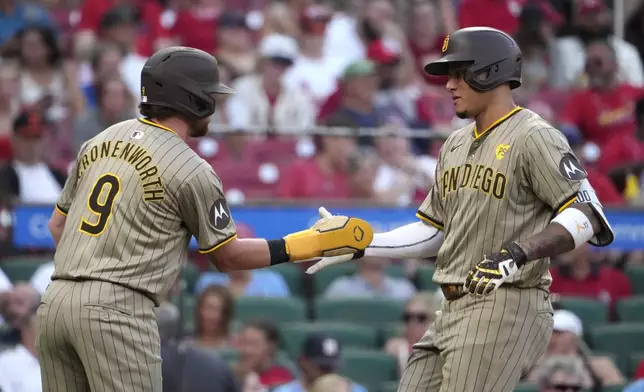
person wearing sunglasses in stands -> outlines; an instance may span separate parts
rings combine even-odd
[[[402,336],[390,338],[385,345],[385,351],[397,358],[398,362],[399,374],[403,372],[410,354],[412,346],[415,343],[421,338],[435,317],[435,312],[439,309],[440,303],[440,299],[433,293],[423,292],[415,295],[407,302],[402,319],[404,325],[402,329]]]
[[[583,387],[584,369],[581,361],[574,357],[557,356],[549,358],[541,367],[538,378],[539,392],[580,392]]]

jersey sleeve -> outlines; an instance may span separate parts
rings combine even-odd
[[[444,214],[443,201],[440,196],[442,177],[440,174],[442,152],[447,144],[446,142],[439,153],[439,159],[436,165],[435,172],[435,182],[428,194],[417,211],[416,216],[425,222],[430,224],[440,230],[444,230]]]
[[[559,213],[575,202],[582,183],[587,178],[587,173],[573,153],[567,141],[561,132],[553,128],[545,128],[531,133],[527,137],[520,158],[523,171],[527,184],[537,196],[541,200],[552,208],[555,213]]]
[[[221,182],[212,169],[202,171],[194,176],[179,189],[179,210],[185,225],[192,234],[196,237],[200,253],[205,254],[213,251],[236,237],[236,228],[224,195]]]

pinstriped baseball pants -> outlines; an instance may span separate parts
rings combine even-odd
[[[417,344],[415,343],[397,392],[512,392],[522,376],[527,373],[545,352],[553,327],[552,308],[548,294],[544,290],[509,288],[504,287],[487,297],[477,298],[469,295],[453,301],[444,301],[435,321]]]
[[[153,301],[140,293],[108,282],[92,281],[78,282],[55,280],[49,286],[43,297],[37,314],[38,332],[36,344],[38,350],[44,392],[162,392],[160,345]]]

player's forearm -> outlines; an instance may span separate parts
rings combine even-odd
[[[543,231],[523,241],[518,243],[526,255],[528,261],[534,260],[547,257],[553,257],[558,255],[575,249],[575,242],[573,237],[567,229],[557,222],[550,222]],[[579,203],[572,207],[582,212],[588,219],[592,225],[592,229],[595,234],[599,233],[602,227],[600,222],[589,204]]]
[[[221,272],[258,269],[267,267],[271,265],[271,256],[267,240],[263,239],[235,239],[210,254],[211,263]]]
[[[402,259],[425,258],[436,256],[443,241],[443,232],[434,227],[419,221],[395,229],[384,233],[376,233],[371,243],[365,250],[365,256],[372,257]]]
[[[55,246],[57,247],[63,232],[64,227],[66,219],[66,217],[56,211],[55,210],[49,221],[48,226],[54,242]]]

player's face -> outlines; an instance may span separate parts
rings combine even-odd
[[[451,94],[456,115],[462,119],[475,117],[483,110],[482,106],[483,100],[481,96],[482,94],[475,91],[464,81],[465,66],[461,64],[450,64],[450,68],[448,70],[448,80],[446,84],[446,88]]]

